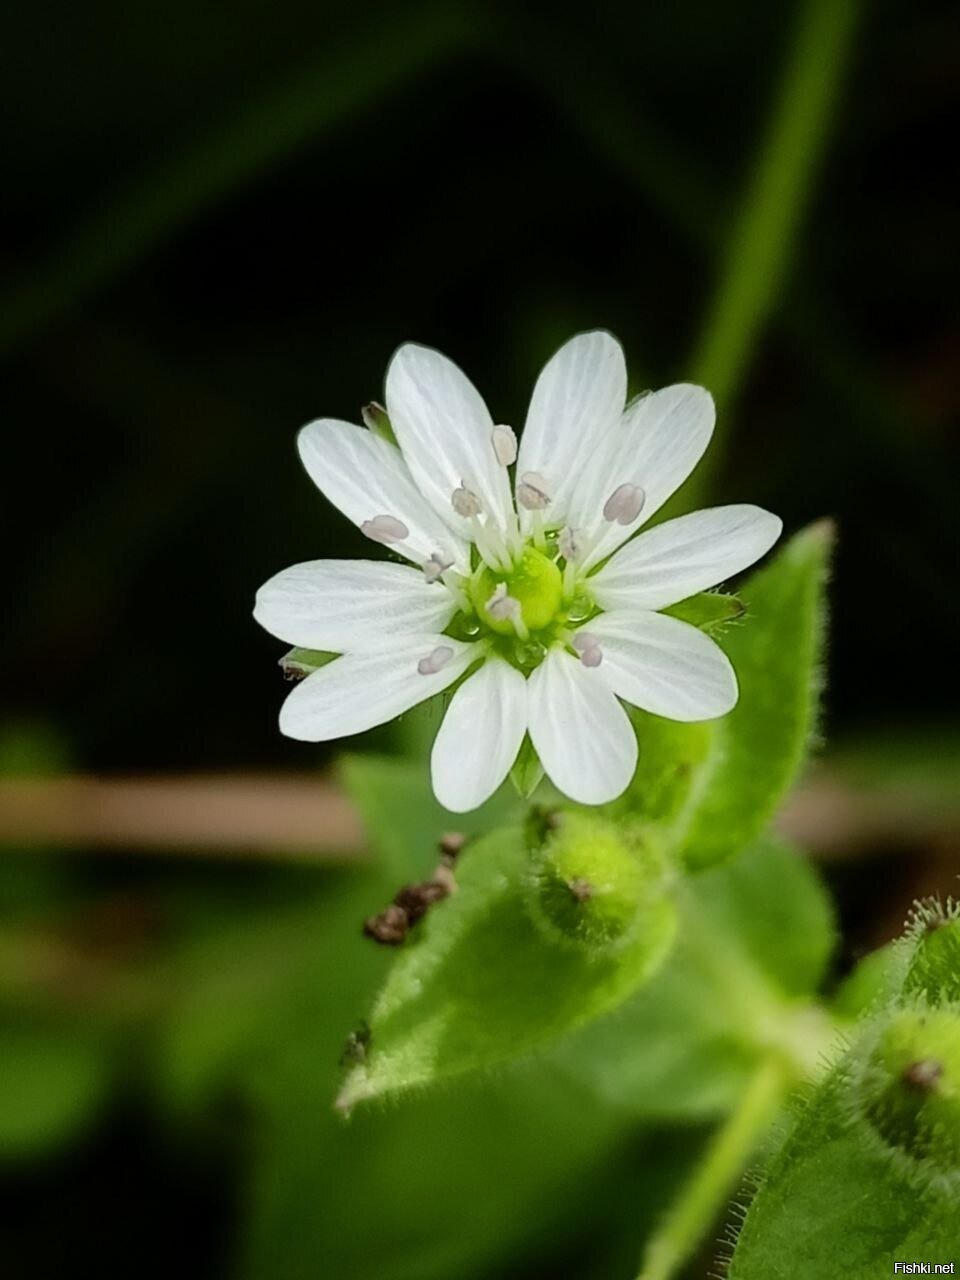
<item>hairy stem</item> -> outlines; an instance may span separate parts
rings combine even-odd
[[[735,1109],[713,1137],[697,1170],[648,1243],[638,1280],[669,1280],[690,1257],[736,1185],[748,1160],[782,1101],[790,1084],[790,1071],[783,1058],[777,1055],[764,1060],[758,1068]]]

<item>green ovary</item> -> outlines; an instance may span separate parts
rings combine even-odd
[[[507,573],[496,573],[485,567],[471,585],[471,596],[479,618],[486,627],[501,635],[513,635],[514,628],[510,618],[492,618],[485,606],[501,583],[505,585],[507,593],[520,603],[524,624],[533,632],[544,629],[554,622],[560,610],[562,598],[562,575],[557,565],[544,554],[532,547],[527,547],[513,568]]]

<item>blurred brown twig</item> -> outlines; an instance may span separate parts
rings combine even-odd
[[[313,861],[353,861],[363,856],[367,842],[360,819],[347,794],[334,779],[303,775],[238,774],[110,778],[82,775],[59,778],[0,779],[0,842],[8,851],[40,847],[234,856]],[[794,793],[776,823],[784,834],[819,857],[835,858],[919,845],[946,856],[960,841],[960,800],[933,799],[929,792],[911,782],[877,788],[822,766]]]

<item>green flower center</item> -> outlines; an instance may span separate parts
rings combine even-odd
[[[487,607],[500,588],[504,588],[507,595],[519,604],[523,622],[530,632],[540,631],[550,626],[559,614],[562,601],[562,574],[556,563],[534,547],[528,546],[508,573],[497,573],[486,567],[471,583],[470,594],[479,619],[487,628],[500,635],[515,635],[514,624],[508,616],[495,616]]]

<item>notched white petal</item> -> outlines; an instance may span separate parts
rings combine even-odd
[[[416,634],[395,637],[392,641],[381,640],[375,648],[343,655],[313,673],[292,689],[280,711],[280,729],[287,736],[306,741],[327,741],[359,733],[388,721],[447,688],[481,656],[476,647],[442,635]],[[431,657],[439,647],[453,651],[437,669],[423,675],[417,665],[424,656]]]
[[[528,681],[528,711],[530,738],[550,779],[559,790],[581,804],[601,804],[616,798],[627,787],[636,766],[637,743],[629,718],[602,675],[561,649],[552,649]]]
[[[406,633],[432,633],[442,631],[455,613],[456,599],[443,585],[430,587],[416,569],[400,564],[359,560],[329,560],[308,562],[281,571],[258,590],[253,616],[267,631],[290,644],[309,649],[338,652],[365,647],[382,639]]]
[[[490,658],[456,690],[435,741],[431,756],[431,773],[434,792],[442,805],[456,813],[475,809],[491,796],[505,779],[519,751],[527,726],[527,682],[517,670],[498,658]]]
[[[754,563],[774,545],[782,530],[780,518],[758,507],[745,503],[703,510],[673,519],[641,534],[618,551],[590,582],[596,601],[604,608],[621,607],[658,610],[720,583]]]
[[[602,449],[624,410],[627,382],[625,361],[619,343],[608,332],[596,331],[577,335],[564,344],[545,365],[535,386],[519,448],[518,469],[521,474],[530,470],[544,476],[557,524],[565,519],[571,494],[579,482],[588,459]]]
[[[511,500],[508,476],[491,444],[495,424],[478,392],[460,369],[438,351],[408,343],[397,350],[386,372],[386,405],[397,440],[417,486],[439,516],[464,537],[469,535],[456,506],[451,506],[451,495],[459,484],[469,488],[495,523],[505,528],[510,517]],[[468,486],[460,477],[469,477]]]
[[[324,418],[303,428],[297,436],[298,453],[311,479],[337,508],[359,527],[386,513],[410,531],[404,540],[389,543],[392,550],[419,564],[434,551],[443,551],[465,570],[469,564],[467,545],[434,511],[418,490],[398,448],[374,432],[356,425]]]
[[[736,676],[728,659],[716,643],[697,628],[667,615],[651,612],[616,610],[596,618],[590,625],[604,651],[603,677],[617,695],[646,711],[671,719],[685,722],[715,719],[730,712],[739,697]]]

